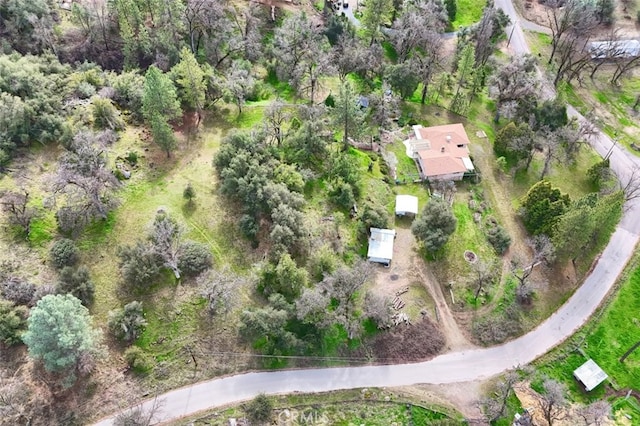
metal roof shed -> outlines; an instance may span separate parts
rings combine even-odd
[[[396,234],[395,230],[374,228],[370,228],[370,234],[367,258],[369,261],[383,264],[389,266],[393,257],[393,251],[394,241]]]
[[[414,196],[408,195],[397,195],[396,198],[395,214],[399,216],[403,216],[409,214],[417,215],[418,211],[418,198]]]
[[[584,385],[586,391],[590,391],[596,387],[601,383],[609,377],[592,359],[590,359],[582,365],[573,372],[574,377]]]

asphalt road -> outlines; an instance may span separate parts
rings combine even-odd
[[[517,339],[496,347],[448,353],[423,363],[375,366],[290,370],[271,372],[256,372],[215,379],[171,391],[158,397],[160,408],[156,411],[155,422],[164,422],[219,406],[250,399],[260,393],[277,394],[300,392],[318,392],[365,387],[383,387],[402,386],[423,383],[437,384],[452,383],[486,379],[519,365],[527,364],[547,352],[573,334],[580,326],[584,324],[605,298],[632,255],[640,235],[640,200],[635,200],[628,205],[622,220],[593,270],[583,284],[561,308],[533,331]],[[592,139],[592,146],[603,156],[612,148],[611,167],[624,181],[633,167],[640,167],[640,160],[613,143],[606,135],[600,133]],[[529,52],[521,26],[523,22],[516,14],[512,4],[507,0],[497,0],[496,5],[503,8],[515,23],[510,48],[517,53]],[[102,426],[111,425],[115,417],[108,417],[96,424]],[[151,408],[157,400],[149,400],[142,403],[142,408]],[[570,115],[585,120],[575,109],[569,108]]]

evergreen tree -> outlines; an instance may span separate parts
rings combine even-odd
[[[206,88],[205,78],[206,74],[204,70],[197,61],[194,55],[187,47],[183,47],[180,53],[180,61],[172,68],[171,72],[178,87],[178,95],[183,104],[187,107],[200,113],[204,107]]]
[[[357,137],[362,130],[364,116],[358,105],[355,90],[353,86],[348,80],[341,84],[338,96],[336,98],[335,107],[330,110],[333,117],[334,125],[343,131],[343,149],[348,149],[349,144],[348,139],[351,137]]]
[[[27,347],[31,357],[43,361],[46,370],[55,373],[67,373],[66,379],[72,383],[75,378],[74,370],[80,367],[81,361],[85,361],[97,353],[101,337],[100,332],[91,326],[91,318],[88,311],[75,296],[67,295],[48,295],[42,298],[32,310],[28,320],[28,328],[22,338]]]
[[[436,251],[445,245],[449,238],[456,228],[457,220],[447,203],[440,199],[432,199],[425,207],[421,215],[413,223],[411,229],[416,238],[424,243],[425,247],[428,251]]]
[[[168,121],[179,117],[182,112],[178,101],[175,87],[167,75],[163,73],[156,67],[153,64],[148,70],[145,76],[142,111],[145,119],[150,126],[152,135],[154,140],[166,153],[168,158],[176,146],[176,140]]]
[[[449,22],[452,23],[455,21],[457,13],[457,7],[456,0],[445,0],[445,5]]]

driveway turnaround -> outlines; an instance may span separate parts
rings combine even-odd
[[[173,420],[205,410],[250,399],[261,393],[270,394],[281,394],[297,392],[319,392],[366,387],[392,387],[425,383],[434,384],[453,383],[486,379],[518,366],[529,363],[547,352],[573,334],[580,326],[584,324],[605,298],[632,256],[640,235],[640,200],[636,199],[627,204],[623,218],[594,268],[583,284],[562,307],[534,330],[523,336],[500,346],[447,353],[425,362],[409,364],[355,367],[284,370],[272,372],[256,372],[215,379],[171,391],[141,403],[137,408],[150,410],[155,406],[154,422],[159,423]],[[621,148],[600,131],[591,141],[593,147],[602,157],[610,152],[611,168],[624,183],[633,168],[640,167],[640,159]],[[514,23],[511,47],[518,53],[529,52],[520,25],[523,20],[515,14],[515,10],[509,0],[498,0],[495,5],[503,8]],[[100,420],[96,425],[103,426],[112,425],[116,415]],[[586,119],[570,106],[568,114],[581,120]]]

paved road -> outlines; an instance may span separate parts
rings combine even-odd
[[[215,407],[250,399],[259,393],[276,394],[298,392],[318,392],[365,387],[389,387],[425,383],[438,384],[462,382],[489,378],[515,366],[527,364],[547,352],[573,334],[590,316],[605,298],[632,255],[640,236],[640,200],[636,200],[628,206],[621,222],[592,272],[565,305],[534,330],[520,338],[496,347],[447,353],[426,362],[400,365],[333,368],[248,373],[207,381],[188,387],[174,390],[160,396],[161,406],[156,415],[155,422],[167,421]],[[603,156],[612,148],[611,167],[623,180],[633,167],[640,167],[640,159],[617,146],[606,135],[599,133],[592,141],[594,148]],[[508,13],[515,25],[511,46],[518,54],[528,51],[520,25],[521,21],[508,0],[497,0],[496,4]],[[112,417],[101,420],[97,425],[103,426],[112,425]],[[575,109],[569,108],[570,115],[585,120]],[[151,400],[143,403],[143,408],[150,408],[155,402]]]

